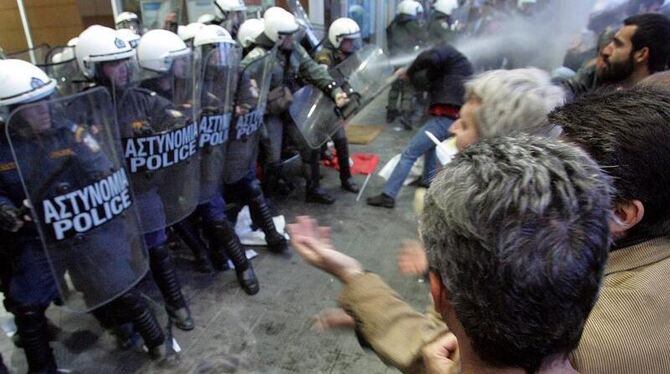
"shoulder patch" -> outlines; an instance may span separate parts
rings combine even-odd
[[[0,172],[5,172],[17,169],[17,166],[15,162],[8,162],[6,163],[0,163]]]
[[[64,149],[55,150],[50,152],[49,154],[49,158],[54,159],[72,156],[76,153],[70,148],[62,148]]]

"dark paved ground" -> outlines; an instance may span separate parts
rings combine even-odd
[[[113,337],[103,331],[89,315],[76,315],[55,307],[50,308],[49,317],[62,330],[53,346],[61,366],[85,373],[265,373],[378,373],[395,372],[361,349],[352,333],[346,332],[317,334],[311,330],[310,317],[324,308],[335,307],[340,286],[336,280],[308,266],[295,254],[290,258],[273,255],[260,248],[260,255],[253,262],[261,283],[261,293],[250,298],[238,288],[234,274],[230,271],[213,275],[198,274],[194,271],[190,254],[183,250],[175,253],[184,288],[197,324],[196,329],[190,332],[175,331],[175,336],[183,350],[178,368],[165,369],[152,364],[143,353],[117,350]],[[381,274],[397,290],[416,306],[422,308],[428,301],[427,287],[415,279],[405,278],[397,274],[395,258],[401,239],[416,237],[416,218],[412,210],[414,187],[404,188],[394,210],[368,207],[363,198],[357,203],[354,195],[339,190],[339,180],[335,171],[325,169],[323,185],[337,196],[338,200],[334,206],[305,205],[302,188],[287,199],[275,203],[290,223],[296,215],[309,214],[318,218],[320,223],[333,226],[333,241],[338,249],[359,259],[369,270]],[[399,152],[411,136],[411,132],[398,132],[389,127],[369,146],[352,146],[352,152],[375,152],[380,154],[383,163]],[[12,371],[22,373],[26,371],[23,351],[14,347],[8,337],[0,333],[0,351]],[[384,99],[382,95],[357,122],[382,125],[384,118]],[[374,175],[364,195],[370,196],[380,191],[384,180]],[[0,308],[0,321],[3,325],[9,322],[9,316]],[[149,284],[146,292],[155,300],[161,300]],[[356,176],[361,185],[364,177]]]

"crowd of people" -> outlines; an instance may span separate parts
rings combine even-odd
[[[592,39],[566,51],[563,66],[552,71],[522,65],[507,51],[493,59],[477,60],[458,49],[458,41],[497,32],[496,25],[506,17],[546,17],[552,0],[423,1],[403,0],[386,32],[385,62],[393,79],[385,109],[387,122],[413,131],[417,117],[422,120],[380,193],[367,199],[370,206],[392,208],[416,160],[425,158],[419,186],[428,188],[420,216],[420,240],[405,243],[397,260],[402,273],[427,277],[433,302],[426,314],[416,312],[376,275],[365,271],[357,260],[337,251],[316,220],[304,215],[288,226],[292,247],[309,263],[333,275],[344,284],[338,308],[316,319],[321,328],[348,327],[355,331],[362,346],[405,373],[515,372],[526,373],[661,373],[670,371],[670,300],[664,287],[670,277],[670,245],[668,241],[670,162],[670,88],[670,23],[659,1],[631,0],[621,19],[589,23]],[[247,19],[243,0],[213,0],[214,13],[187,25],[178,25],[176,16],[167,17],[164,29],[145,30],[137,14],[123,11],[116,19],[116,29],[92,25],[62,47],[0,59],[0,284],[6,310],[14,316],[17,329],[16,345],[23,348],[30,373],[60,372],[50,344],[50,324],[45,311],[54,304],[89,313],[127,349],[143,344],[152,360],[169,361],[175,357],[173,342],[137,286],[148,274],[160,291],[171,326],[187,331],[195,327],[170,250],[171,240],[182,240],[193,253],[199,272],[223,271],[232,264],[240,287],[250,296],[258,293],[261,285],[234,226],[238,212],[247,205],[254,227],[263,231],[268,251],[279,255],[290,250],[286,235],[276,229],[271,199],[288,195],[296,188],[287,161],[299,158],[306,203],[332,204],[336,201],[320,184],[322,159],[337,158],[341,189],[356,194],[361,189],[352,177],[348,139],[342,125],[381,92],[365,91],[343,66],[366,67],[361,27],[352,17],[333,20],[322,40],[315,43],[304,21],[281,7],[269,7],[260,19]],[[304,92],[313,92],[324,114],[312,127],[299,122],[296,108]],[[436,151],[450,138],[458,154],[447,164],[439,165]],[[335,156],[325,144],[333,141]]]

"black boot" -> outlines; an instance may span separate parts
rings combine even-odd
[[[342,133],[337,133],[333,139],[335,146],[338,159],[340,179],[342,189],[349,192],[355,193],[359,192],[359,187],[353,180],[351,172],[351,168],[349,162],[349,149],[347,139],[342,129]]]
[[[9,374],[8,370],[4,364],[1,354],[0,357],[0,374]]]
[[[313,150],[309,152],[308,166],[308,170],[303,170],[306,180],[306,194],[305,201],[309,203],[316,203],[328,205],[335,203],[335,198],[330,195],[322,189],[320,187],[320,174],[319,155],[318,151]]]
[[[335,202],[335,198],[333,197],[318,186],[314,187],[310,182],[307,186],[307,189],[305,199],[306,203],[315,203],[327,205],[331,205]]]
[[[143,340],[146,347],[151,351],[151,348],[163,345],[166,339],[163,330],[154,314],[142,297],[134,290],[130,290],[108,304],[93,312],[97,317],[102,314],[108,315],[101,320],[113,321],[118,324],[115,330],[123,336],[133,336],[136,331]]]
[[[245,250],[233,228],[228,221],[218,221],[210,224],[208,229],[215,245],[212,249],[216,252],[225,252],[227,256],[234,264],[238,282],[244,291],[248,294],[253,295],[259,292],[259,284],[250,262],[246,257]]]
[[[181,291],[181,286],[177,276],[176,269],[166,245],[160,245],[149,249],[151,270],[156,284],[160,290],[165,301],[168,314],[178,328],[185,331],[192,330],[195,326],[187,307],[185,299]]]
[[[207,253],[207,246],[201,238],[193,225],[188,218],[186,219],[172,226],[172,227],[185,244],[190,248],[193,253],[198,271],[204,273],[213,273],[214,269]]]
[[[279,192],[279,180],[281,172],[281,163],[277,162],[273,162],[275,163],[270,163],[265,166],[264,171],[263,189],[265,193],[269,196],[276,196]]]
[[[268,250],[275,253],[281,253],[288,250],[288,246],[285,237],[276,230],[270,209],[263,195],[259,194],[251,199],[250,204],[250,214],[254,224],[260,227],[265,234]]]
[[[384,193],[379,194],[379,195],[367,198],[367,204],[373,206],[388,208],[394,208],[395,202],[394,198],[385,194],[386,193]]]
[[[31,373],[57,373],[57,368],[54,356],[51,348],[49,344],[49,335],[47,321],[45,314],[46,307],[33,306],[17,307],[15,313],[15,322],[17,327],[17,331],[20,335],[30,374]]]

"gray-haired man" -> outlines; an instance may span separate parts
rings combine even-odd
[[[566,357],[578,344],[584,324],[596,299],[607,257],[610,235],[608,224],[611,208],[609,180],[581,149],[556,140],[527,136],[484,139],[466,149],[436,177],[428,193],[420,227],[421,236],[429,252],[431,292],[436,310],[442,321],[432,321],[411,309],[376,275],[365,272],[356,260],[335,250],[314,220],[302,216],[290,229],[294,248],[311,264],[338,277],[346,286],[339,299],[341,305],[356,321],[358,331],[383,360],[407,372],[422,372],[424,363],[441,372],[457,372],[461,360],[466,372],[495,372],[499,369],[521,369],[527,372],[558,373],[574,372]],[[421,351],[438,339],[440,353],[428,353],[429,360],[421,360]]]

